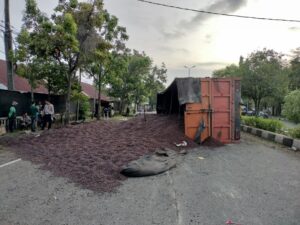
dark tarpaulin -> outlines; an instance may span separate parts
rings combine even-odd
[[[157,113],[169,113],[167,114],[175,113],[179,113],[181,107],[187,103],[200,103],[201,101],[201,87],[200,78],[194,78],[188,77],[190,78],[176,78],[166,90],[162,92],[157,94]]]
[[[165,148],[167,149],[156,150],[155,154],[151,154],[145,155],[136,160],[132,161],[122,168],[121,173],[122,174],[129,177],[140,177],[156,175],[167,171],[175,167],[176,165],[176,160],[177,154],[175,151]]]
[[[188,103],[197,103],[201,102],[201,92],[200,87],[201,87],[199,78],[176,78],[175,80],[177,85],[178,95],[178,100],[180,105],[182,105]]]

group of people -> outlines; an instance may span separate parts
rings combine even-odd
[[[99,114],[102,116],[103,115],[104,118],[107,119],[110,117],[112,117],[114,113],[114,109],[112,105],[108,104],[110,105],[108,105],[101,107],[102,109],[102,114]],[[96,103],[95,106],[95,110],[92,114],[92,118],[95,117],[99,116],[98,115],[98,103]]]
[[[54,107],[52,103],[46,100],[44,105],[40,101],[38,105],[34,102],[32,102],[30,107],[29,114],[29,116],[27,112],[23,114],[21,119],[20,120],[20,124],[21,128],[27,129],[30,126],[32,132],[35,132],[38,124],[40,126],[43,131],[46,125],[48,129],[50,129],[53,121],[54,119]],[[8,115],[8,127],[10,132],[13,132],[15,128],[16,124],[17,113],[16,106],[19,104],[15,101],[13,101],[10,107]]]

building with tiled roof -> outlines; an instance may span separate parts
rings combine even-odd
[[[28,80],[15,74],[14,75],[14,87],[15,91],[24,92],[30,92],[31,90]],[[81,83],[82,92],[86,95],[91,99],[98,99],[98,92],[94,85],[82,82]],[[7,90],[7,74],[6,67],[7,69],[6,61],[0,59],[0,89],[5,90]],[[47,94],[48,94],[48,91],[46,87],[42,85],[39,85],[35,90],[34,88],[34,93]],[[101,100],[107,102],[110,100],[107,96],[101,95]]]
[[[24,92],[30,92],[31,90],[28,80],[15,74],[14,75],[14,87],[15,91]],[[7,89],[7,68],[6,61],[0,59],[0,89],[8,90]],[[44,86],[40,85],[34,91],[35,93],[48,94],[48,92],[46,88]]]

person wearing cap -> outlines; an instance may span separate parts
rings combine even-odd
[[[11,106],[9,110],[8,116],[9,126],[9,131],[12,132],[14,131],[16,120],[16,110],[15,105],[16,107],[17,103],[16,101],[13,101]]]

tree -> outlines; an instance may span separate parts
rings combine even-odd
[[[89,97],[80,92],[76,91],[78,90],[73,90],[72,93],[71,97],[73,101],[75,101],[79,102],[79,106],[78,119],[80,120],[84,120],[88,117],[90,112],[90,108]]]
[[[75,72],[79,67],[83,67],[85,63],[91,64],[84,68],[88,68],[90,66],[95,68],[89,70],[94,72],[97,71],[99,76],[96,80],[99,84],[96,86],[101,87],[102,78],[101,80],[100,68],[103,68],[103,60],[112,46],[124,46],[122,41],[128,39],[125,28],[118,25],[118,20],[115,16],[111,16],[103,7],[103,0],[95,0],[91,3],[81,2],[79,4],[77,0],[69,0],[71,1],[60,4],[56,9],[58,14],[53,15],[57,24],[64,24],[65,18],[69,18],[69,23],[70,27],[74,27],[72,34],[76,36],[77,44],[78,49],[71,49],[73,50],[71,54],[63,54],[63,60],[68,62],[68,94],[67,103],[69,101],[72,78],[76,76]],[[101,101],[100,96],[101,89],[100,87],[98,96],[99,106]],[[94,78],[97,75],[93,73]],[[91,60],[87,59],[91,56]],[[68,112],[68,106],[66,111]]]
[[[151,68],[152,62],[150,58],[144,53],[140,53],[134,50],[133,52],[126,51],[121,54],[113,54],[111,61],[110,68],[110,72],[114,74],[114,75],[110,77],[108,82],[110,86],[109,92],[112,97],[120,98],[121,102],[121,113],[125,109],[125,105],[130,105],[128,104],[135,103],[135,108],[143,101],[144,101],[148,94],[147,92],[146,83]]]
[[[252,53],[244,60],[240,63],[240,69],[242,80],[242,95],[249,98],[253,100],[254,102],[256,113],[260,112],[259,111],[261,102],[263,98],[267,97],[271,97],[276,91],[277,80],[276,77],[283,73],[284,67],[282,60],[282,55],[278,53],[273,50],[264,49],[261,51],[257,51]]]
[[[109,45],[115,45],[122,46],[122,42],[114,38],[119,35],[123,39],[127,37],[125,28],[117,26],[118,21],[116,17],[112,16],[104,9],[102,0],[95,0],[92,2],[78,2],[77,0],[61,1],[60,2],[51,18],[48,18],[41,13],[37,7],[35,0],[26,0],[26,12],[24,18],[24,26],[30,26],[29,32],[30,42],[28,45],[32,56],[46,60],[50,60],[51,63],[47,65],[46,71],[48,75],[46,80],[51,84],[58,79],[48,74],[55,69],[51,66],[58,66],[59,73],[64,78],[60,80],[66,82],[66,107],[65,111],[67,124],[69,121],[71,93],[73,84],[77,82],[77,78],[76,73],[79,68],[82,68],[84,63],[87,62],[86,57],[90,57],[90,52],[97,48],[97,54],[107,51],[98,47],[103,43],[107,44],[104,40],[108,41]]]
[[[288,119],[295,122],[295,123],[299,123],[300,121],[300,90],[295,90],[291,92],[285,97],[285,102],[283,108],[282,114]]]
[[[284,104],[284,99],[287,94],[288,94],[289,90],[288,85],[289,87],[289,83],[288,74],[289,68],[288,68],[284,66],[275,76],[273,81],[274,85],[274,89],[269,98],[269,100],[268,105],[272,107],[272,114],[280,117],[282,109],[282,105]]]
[[[122,113],[126,104],[129,104],[129,92],[127,88],[126,81],[127,83],[128,65],[130,54],[131,53],[126,51],[121,53],[113,52],[110,56],[109,65],[109,69],[110,76],[107,77],[107,81],[109,85],[108,90],[109,95],[118,99],[120,99],[120,112]]]
[[[166,67],[164,63],[163,62],[160,68],[156,66],[153,67],[147,79],[146,84],[148,91],[149,104],[152,110],[154,109],[157,102],[157,93],[158,93],[164,90],[165,88],[164,84],[166,83],[167,79],[167,71]]]
[[[113,75],[110,70],[113,58],[112,57],[112,52],[118,53],[120,51],[124,51],[125,49],[124,41],[128,39],[125,28],[118,26],[118,19],[114,16],[112,16],[106,12],[104,12],[104,16],[105,20],[102,21],[102,24],[97,24],[99,31],[95,30],[92,37],[94,46],[92,49],[90,45],[86,45],[84,48],[85,52],[83,61],[84,69],[94,80],[94,82],[98,90],[98,110],[97,119],[100,120],[101,104],[101,87],[107,83],[107,76]]]
[[[225,67],[225,68],[213,71],[213,77],[221,78],[224,77],[239,77],[241,76],[240,71],[240,70],[239,66],[234,65],[236,64],[232,64],[230,65]]]
[[[77,65],[78,60],[76,57],[79,51],[79,44],[76,38],[77,30],[77,26],[74,19],[70,13],[63,13],[58,16],[54,16],[50,19],[42,13],[38,8],[35,0],[26,0],[26,8],[23,19],[24,23],[23,28],[18,38],[19,47],[16,56],[17,60],[25,63],[26,72],[23,74],[29,81],[33,90],[36,80],[41,79],[41,73],[37,73],[36,68],[44,69],[46,64],[42,61],[55,60],[59,65],[60,70],[64,76],[67,82],[67,87],[66,91],[67,95],[66,106],[66,115],[67,121],[69,120],[71,87]],[[51,63],[46,66],[52,65]]]
[[[138,106],[145,100],[148,94],[147,92],[146,83],[151,67],[152,62],[150,58],[143,52],[144,53],[138,53],[140,52],[133,50],[133,54],[130,58],[128,66],[128,77],[129,84],[127,85],[128,89],[131,94],[130,97],[132,102],[134,102],[135,106],[135,111],[137,111]]]
[[[289,82],[289,88],[292,90],[299,89],[300,87],[300,48],[298,48],[293,51],[293,56],[291,61],[290,62]]]
[[[43,85],[47,87],[49,97],[50,99],[50,95],[54,94],[59,95],[65,95],[67,90],[67,82],[65,74],[65,72],[67,69],[65,64],[60,64],[52,58],[44,58],[46,59],[41,59],[39,63],[36,65],[40,66],[38,68],[40,76],[43,80]]]
[[[31,97],[31,101],[34,101],[34,89],[36,89],[39,83],[43,83],[42,80],[48,78],[46,73],[47,69],[47,65],[45,60],[38,57],[32,52],[31,45],[32,45],[30,35],[26,28],[22,28],[22,29],[17,38],[18,46],[16,49],[14,56],[14,60],[18,65],[16,71],[19,75],[27,79],[29,83],[30,87]],[[58,76],[54,75],[56,77]]]
[[[32,40],[30,31],[36,30],[40,21],[47,20],[47,19],[40,11],[37,7],[36,1],[32,0],[27,0],[26,3],[25,10],[23,18],[24,23],[20,32],[17,37],[17,41],[18,45],[13,56],[14,62],[19,64],[16,72],[20,75],[27,79],[30,85],[31,89],[31,100],[34,101],[34,89],[38,86],[38,81],[42,79],[40,72],[40,68],[39,63],[41,62],[35,53]]]

